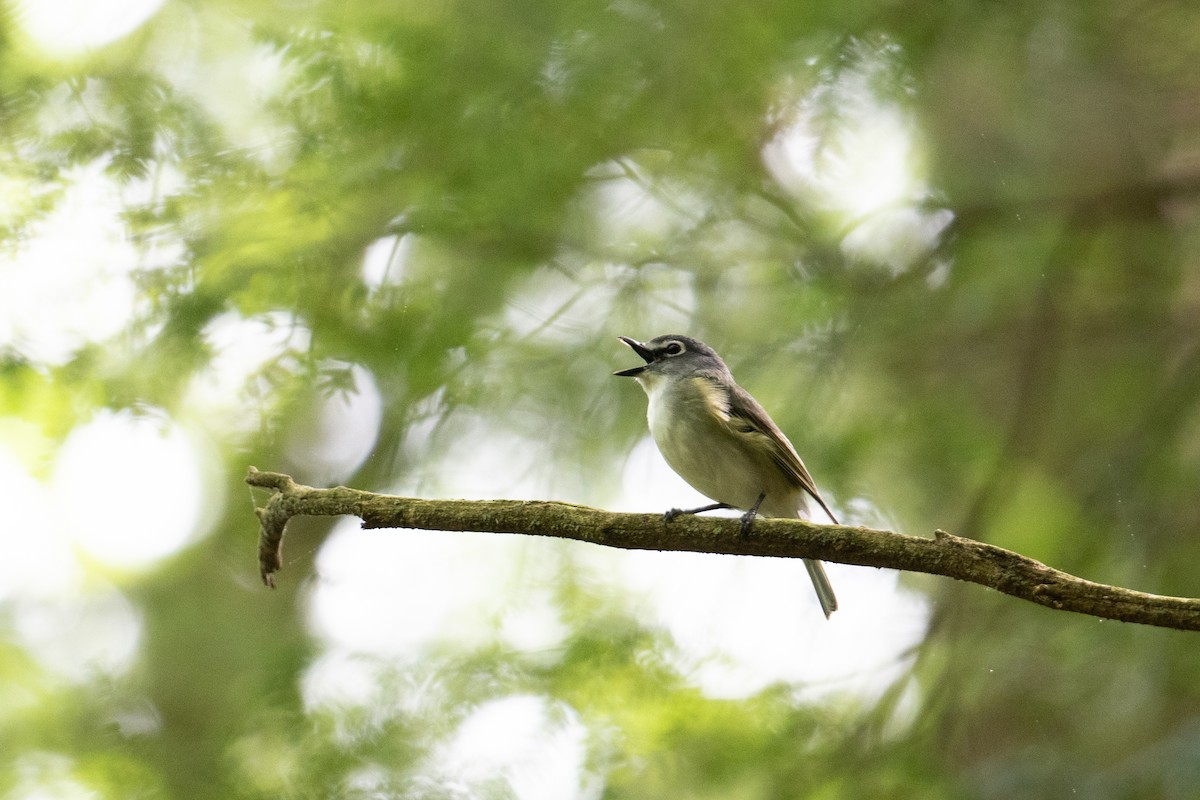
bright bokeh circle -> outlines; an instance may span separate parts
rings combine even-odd
[[[51,493],[69,539],[94,559],[110,567],[128,569],[145,568],[181,549],[191,541],[201,527],[206,474],[201,455],[183,428],[161,414],[103,411],[73,430],[59,452],[51,483]]]

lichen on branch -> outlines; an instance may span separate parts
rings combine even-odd
[[[263,583],[274,588],[274,575],[282,568],[282,543],[287,522],[294,516],[358,516],[366,528],[405,528],[457,532],[468,531],[548,536],[625,549],[702,552],[733,555],[816,559],[845,564],[919,572],[971,582],[1054,609],[1071,611],[1108,619],[1185,630],[1200,630],[1200,599],[1161,596],[1084,580],[1012,551],[938,530],[932,539],[861,527],[816,524],[805,520],[757,518],[751,536],[740,536],[737,518],[685,516],[666,523],[661,514],[616,513],[578,505],[549,501],[487,500],[431,500],[384,495],[342,487],[323,489],[296,484],[290,476],[250,468],[246,481],[250,486],[270,490],[271,497],[255,511],[260,521],[259,564]]]

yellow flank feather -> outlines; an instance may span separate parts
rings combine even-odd
[[[703,399],[711,414],[722,422],[727,423],[730,419],[728,394],[724,388],[702,375],[688,379]]]

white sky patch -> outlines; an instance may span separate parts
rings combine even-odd
[[[885,266],[898,274],[930,251],[952,216],[948,210],[926,210],[932,192],[924,177],[918,133],[912,117],[897,103],[881,98],[871,86],[871,66],[867,65],[838,76],[834,82],[799,100],[776,136],[761,151],[765,166],[780,186],[803,202],[835,213],[843,226],[842,246],[847,255]],[[838,114],[831,120],[822,102],[836,102]]]
[[[379,660],[366,658],[346,650],[332,649],[321,655],[307,668],[302,679],[302,692],[307,710],[312,711],[322,708],[343,708],[348,707],[369,708],[377,704],[381,667]]]
[[[546,467],[546,453],[541,444],[509,431],[498,430],[494,419],[459,411],[452,419],[453,437],[445,444],[436,470],[429,471],[436,475],[438,485],[449,490],[455,487],[468,487],[471,499],[537,499],[542,482],[537,479]]]
[[[59,57],[67,57],[114,42],[137,29],[159,10],[164,0],[16,0],[14,17],[18,26],[46,52]]]
[[[317,560],[319,579],[310,607],[310,628],[332,648],[355,653],[406,658],[449,643],[470,649],[499,639],[514,649],[549,650],[560,644],[567,631],[544,585],[554,578],[555,554],[538,551],[537,544],[495,534],[389,530],[363,531],[357,519],[347,519],[340,523],[322,547]],[[389,619],[381,625],[381,612]]]
[[[574,710],[537,695],[511,695],[482,703],[462,722],[451,740],[434,759],[431,771],[453,784],[482,787],[498,779],[506,783],[516,800],[570,800],[601,797],[604,784],[585,769],[587,756],[587,729]]]
[[[162,414],[104,411],[72,431],[59,451],[50,487],[52,503],[70,540],[102,564],[119,569],[143,569],[183,548],[199,534],[202,524],[216,518],[219,504],[206,492],[211,468],[188,434]]]
[[[49,490],[31,474],[6,445],[17,443],[4,441],[14,421],[5,419],[6,424],[0,427],[0,485],[5,486],[5,523],[0,528],[0,542],[4,555],[0,560],[0,602],[13,597],[30,597],[53,596],[74,591],[81,582],[83,573],[72,552],[71,545],[54,515],[46,512],[54,507]]]
[[[141,634],[140,616],[129,601],[116,589],[100,588],[78,595],[55,598],[24,599],[15,603],[13,609],[13,624],[16,640],[43,665],[57,675],[74,682],[82,682],[98,677],[118,675],[131,665],[136,655]]]
[[[563,543],[483,533],[457,533],[411,530],[363,530],[358,519],[341,520],[323,544],[315,562],[318,578],[309,601],[309,628],[326,646],[329,660],[321,660],[305,681],[305,700],[311,706],[338,704],[364,705],[366,700],[379,701],[374,693],[346,692],[336,674],[346,668],[350,685],[363,670],[353,656],[379,657],[404,662],[445,646],[467,650],[497,644],[537,659],[552,658],[569,632],[551,590],[561,565]],[[470,487],[471,498],[516,497],[533,490],[536,480],[529,477],[535,462],[530,443],[513,435],[499,435],[468,419],[442,458],[455,469],[449,476],[438,471],[437,482]],[[440,496],[427,488],[417,491],[422,496]]]
[[[102,789],[85,784],[79,776],[85,771],[77,767],[75,759],[66,755],[44,750],[26,750],[14,753],[10,772],[12,781],[7,797],[25,800],[95,800],[102,795]]]
[[[899,573],[826,564],[840,607],[827,622],[820,614],[803,565],[791,559],[735,559],[735,563],[648,565],[654,570],[674,576],[672,581],[656,583],[649,589],[661,618],[676,639],[679,669],[711,697],[738,699],[748,697],[779,681],[795,685],[802,697],[817,701],[829,695],[849,694],[873,701],[911,668],[908,652],[924,638],[929,609],[923,597],[898,586]],[[644,581],[647,565],[641,566]]]
[[[820,201],[856,219],[925,195],[927,189],[915,173],[914,131],[911,123],[899,109],[860,98],[851,108],[845,123],[838,126],[833,141],[824,141],[812,130],[812,122],[804,111],[799,112],[795,122],[767,146],[767,163],[781,184],[795,192],[814,192]]]
[[[616,251],[653,252],[668,249],[671,239],[698,220],[707,209],[703,199],[682,185],[661,180],[639,166],[634,158],[601,164],[589,173],[593,177],[602,178],[589,197],[597,227],[597,238],[605,247]]]
[[[377,289],[385,285],[399,284],[402,280],[416,241],[415,234],[406,234],[402,236],[388,236],[375,240],[365,249],[362,266],[362,278],[367,287],[371,289]]]
[[[36,363],[63,364],[81,345],[110,337],[123,329],[134,314],[137,290],[130,274],[140,266],[139,255],[119,215],[122,209],[120,187],[103,173],[103,160],[73,169],[68,175],[70,186],[62,200],[47,217],[33,224],[28,239],[18,244],[14,251],[0,252],[0,346],[9,345]]]
[[[155,234],[136,244],[121,213],[132,204],[153,203],[178,183],[178,172],[168,166],[157,171],[153,179],[120,183],[106,174],[107,159],[102,158],[63,172],[66,190],[50,214],[30,225],[25,238],[0,251],[0,346],[10,347],[36,364],[63,364],[82,346],[112,337],[127,327],[138,309],[137,272],[177,264],[182,256],[183,246],[177,238]]]
[[[953,212],[947,209],[923,211],[910,207],[900,207],[867,217],[844,237],[842,247],[847,254],[889,267],[894,274],[899,274],[917,259],[930,252],[943,231],[953,219]]]
[[[475,605],[487,597],[495,597],[503,583],[499,569],[491,568],[507,561],[498,550],[504,545],[483,534],[457,535],[426,531],[362,530],[356,518],[340,521],[321,548],[316,565],[319,578],[310,609],[310,625],[316,634],[330,645],[347,651],[389,656],[407,656],[447,639],[468,645],[482,643],[489,635],[491,619]]]
[[[288,312],[278,311],[247,318],[236,312],[228,312],[211,320],[201,335],[212,356],[209,362],[191,378],[186,394],[184,406],[190,416],[215,435],[236,439],[260,431],[265,417],[273,408],[275,383],[263,373],[270,368],[292,371],[300,368],[299,359],[309,348],[311,336],[309,329]]]
[[[352,386],[321,389],[308,412],[307,424],[297,426],[286,447],[286,454],[290,463],[294,464],[297,478],[320,486],[348,479],[370,454],[378,437],[383,411],[383,399],[371,372],[360,365],[329,361],[320,369],[349,370]]]
[[[148,56],[156,61],[164,75],[178,91],[193,98],[222,129],[231,145],[254,157],[268,170],[281,171],[291,164],[297,145],[294,129],[283,121],[271,104],[289,86],[294,73],[282,50],[254,40],[252,25],[233,16],[210,14],[186,4],[174,4],[167,10],[181,16],[169,26],[159,25],[153,46],[157,52]]]
[[[340,746],[353,747],[360,743],[376,741],[392,720],[401,715],[413,722],[428,719],[439,731],[455,701],[455,689],[445,685],[438,659],[400,662],[399,668],[394,660],[332,648],[319,656],[304,673],[301,689],[306,710],[321,715],[333,724],[332,735]]]
[[[499,640],[512,650],[528,653],[548,653],[558,648],[569,633],[551,593],[548,589],[534,589],[523,593],[518,601],[510,605],[503,611],[497,633]]]
[[[566,270],[544,267],[528,275],[506,303],[504,317],[505,328],[520,337],[558,344],[616,343],[615,337],[629,331],[615,329],[614,325],[644,325],[648,332],[631,334],[648,339],[662,331],[688,329],[698,304],[691,275],[685,271],[663,266],[636,268],[620,264],[587,261],[571,265]],[[598,308],[616,309],[615,315],[596,314]],[[629,293],[628,286],[636,280],[637,293]]]

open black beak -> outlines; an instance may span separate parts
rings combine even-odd
[[[618,336],[619,340],[629,346],[638,355],[645,360],[648,364],[654,360],[654,354],[640,342],[629,337],[623,336]],[[633,368],[617,371],[613,373],[614,376],[633,377],[643,372],[647,366],[639,366]]]

